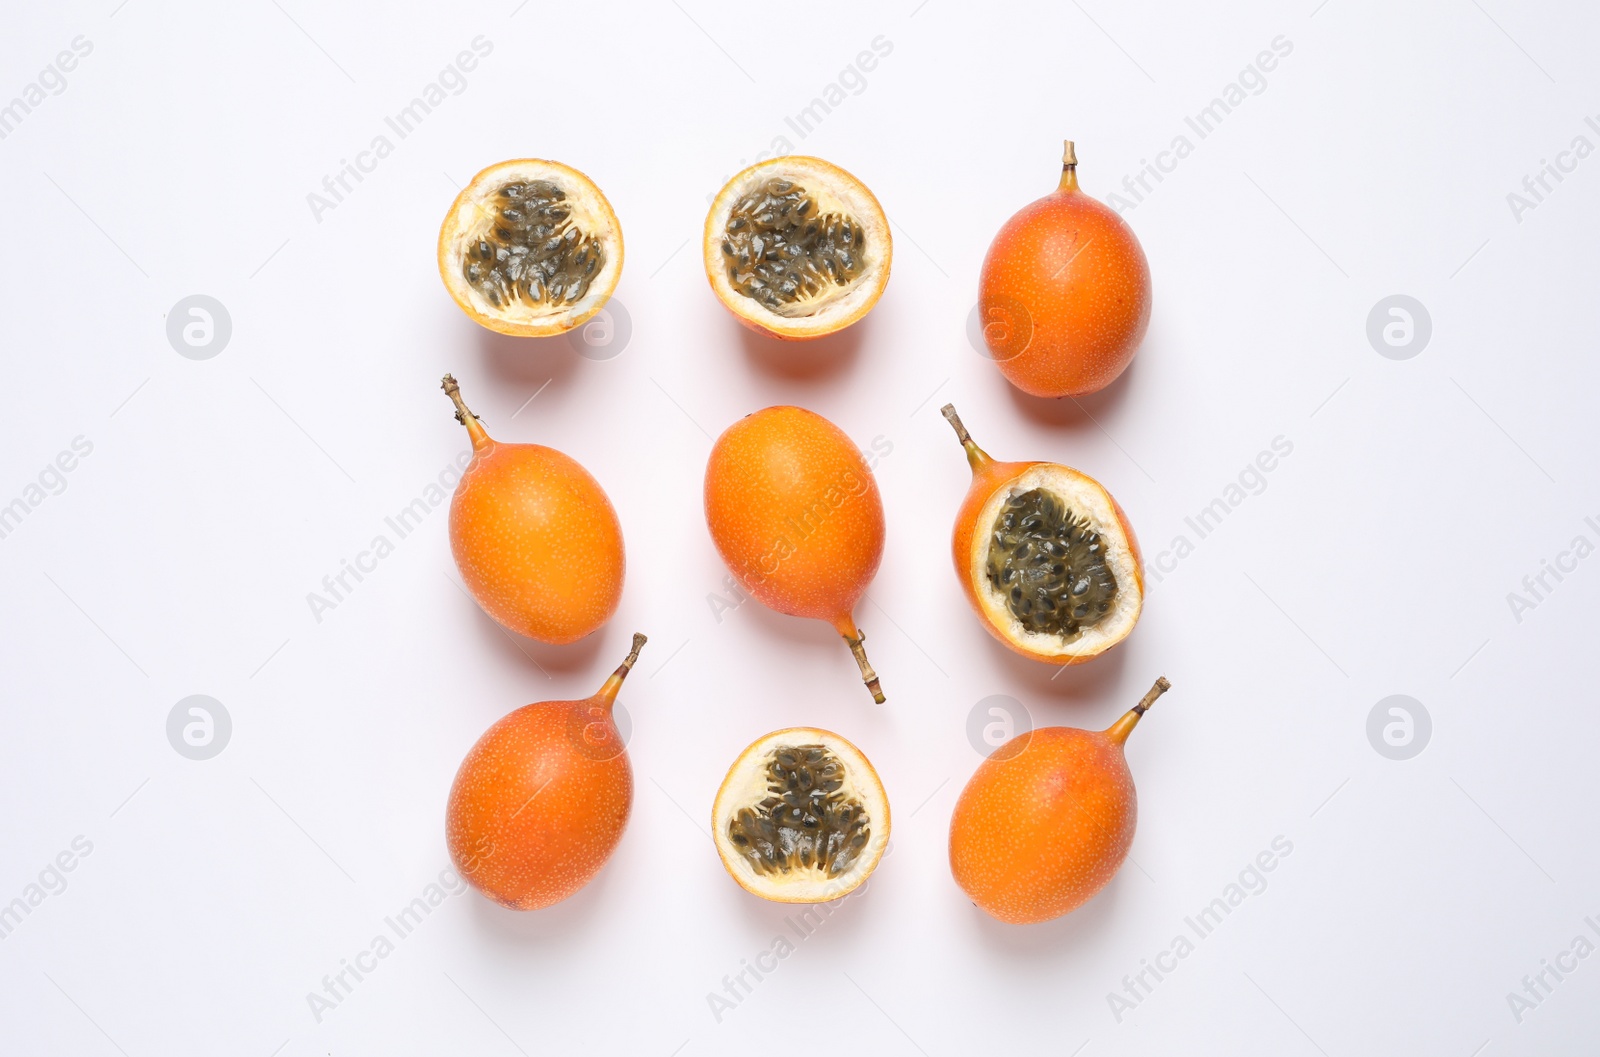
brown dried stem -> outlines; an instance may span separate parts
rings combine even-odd
[[[1150,689],[1132,710],[1141,715],[1148,710],[1155,700],[1172,687],[1170,683],[1164,676],[1158,678]]]
[[[865,637],[863,633],[858,637],[844,636],[862,673],[863,681],[876,703],[883,704],[886,700],[881,688],[879,679],[868,658],[864,646]]]
[[[941,408],[941,412],[956,432],[959,442],[965,446],[971,442],[971,437],[952,404],[946,404]]]

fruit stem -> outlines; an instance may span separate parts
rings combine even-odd
[[[887,700],[881,689],[879,679],[868,658],[864,646],[865,635],[859,632],[854,636],[845,633],[844,638],[849,646],[861,672],[864,683],[871,694],[875,703],[882,704]]]
[[[633,636],[632,648],[623,662],[606,681],[596,696],[605,700],[607,704],[613,702],[623,682],[636,662],[642,648],[647,641],[646,636],[636,632]]]
[[[1059,191],[1074,192],[1079,189],[1076,173],[1077,162],[1074,141],[1065,139],[1064,144],[1062,162],[1062,173],[1058,189]]]
[[[975,444],[952,404],[946,404],[941,409],[942,415],[950,422],[965,450],[972,469],[976,472],[991,462],[990,457]]]
[[[1148,710],[1159,697],[1171,688],[1170,682],[1164,676],[1158,678],[1150,689],[1133,710],[1141,715]]]
[[[466,427],[475,452],[486,449],[493,444],[477,417],[465,404],[460,394],[460,387],[451,374],[447,374],[442,378],[441,387],[456,406],[455,419]]]
[[[1118,745],[1123,744],[1142,716],[1160,696],[1170,689],[1171,683],[1164,677],[1159,677],[1142,699],[1110,728],[1106,732],[1107,737]]]

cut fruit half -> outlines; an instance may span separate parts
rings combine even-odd
[[[994,492],[978,514],[978,523],[989,530],[972,542],[970,571],[985,620],[1029,652],[1064,661],[1095,656],[1126,638],[1142,609],[1141,577],[1123,524],[1110,494],[1093,479],[1067,466],[1037,463]]]
[[[703,253],[708,278],[719,299],[740,321],[758,331],[783,339],[809,339],[833,333],[859,320],[873,307],[887,283],[892,257],[892,242],[886,217],[873,193],[849,172],[816,157],[788,156],[757,163],[734,176],[716,197],[706,220]]]
[[[951,547],[957,571],[969,599],[988,630],[1009,647],[1029,657],[1061,666],[1084,662],[1110,649],[1128,636],[1142,612],[1144,583],[1141,554],[1127,517],[1110,493],[1095,479],[1071,467],[1050,462],[1003,463],[993,460],[974,443],[951,405],[943,409],[966,450],[974,477],[956,521]]]
[[[789,903],[815,903],[836,900],[851,892],[873,872],[886,849],[890,831],[889,802],[874,768],[857,748],[839,735],[821,729],[798,727],[773,732],[752,743],[732,765],[719,790],[713,808],[712,828],[718,851],[726,869],[743,889],[768,900]]]
[[[481,325],[503,334],[535,337],[556,335],[576,328],[599,312],[618,285],[624,256],[621,230],[613,209],[599,188],[585,174],[558,162],[522,158],[501,163],[482,170],[457,197],[442,225],[438,247],[438,264],[446,288],[463,311]]]

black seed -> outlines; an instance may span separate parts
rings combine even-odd
[[[1036,489],[1009,496],[992,526],[986,572],[992,588],[1003,593],[1011,612],[1030,632],[1059,635],[1068,642],[1100,621],[1109,612],[1117,591],[1116,579],[1106,562],[1103,542],[1085,519],[1076,517],[1060,497]]]
[[[571,209],[562,204],[567,194],[552,181],[508,182],[496,191],[499,198],[517,203],[503,208],[489,238],[477,240],[466,256],[495,264],[483,268],[464,261],[463,276],[487,299],[498,307],[510,299],[546,305],[580,300],[588,291],[589,281],[605,261],[605,250],[599,239],[571,225]]]
[[[824,745],[778,746],[767,759],[768,796],[753,808],[741,808],[728,823],[729,838],[761,874],[782,874],[815,869],[832,877],[849,868],[870,838],[870,822],[860,803],[841,794],[844,777],[843,765]]]
[[[852,218],[838,214],[810,216],[815,204],[802,188],[788,180],[771,178],[760,189],[747,193],[733,207],[725,227],[725,246],[733,244],[732,253],[748,271],[738,277],[729,272],[730,283],[742,294],[775,309],[821,295],[829,278],[837,285],[846,285],[858,277],[862,269],[859,250],[865,245],[861,225]],[[843,253],[846,247],[856,251],[854,256]]]

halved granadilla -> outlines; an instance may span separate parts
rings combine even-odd
[[[786,156],[754,164],[733,177],[714,200],[704,228],[704,263],[712,288],[725,307],[743,323],[767,335],[783,339],[810,339],[833,333],[859,320],[874,306],[888,281],[893,245],[887,220],[873,193],[850,173],[823,160],[802,156]]]
[[[1120,643],[1132,630],[1142,611],[1144,581],[1140,551],[1127,517],[1110,493],[1095,479],[1071,467],[1050,462],[1002,463],[994,461],[974,443],[951,405],[943,409],[966,450],[973,475],[969,492],[957,516],[952,545],[955,568],[971,604],[989,631],[1016,652],[1059,666],[1084,662]]]
[[[456,199],[442,225],[438,246],[438,264],[447,291],[467,315],[490,330],[517,336],[551,336],[574,329],[598,313],[618,285],[623,262],[623,239],[615,213],[599,188],[585,174],[556,161],[521,159],[498,163],[478,173]]]
[[[800,727],[776,731],[753,742],[734,762],[720,788],[713,807],[712,830],[722,863],[736,882],[750,893],[781,903],[817,903],[838,899],[854,890],[873,872],[886,849],[890,831],[889,802],[877,774],[862,752],[841,736],[821,729]]]

